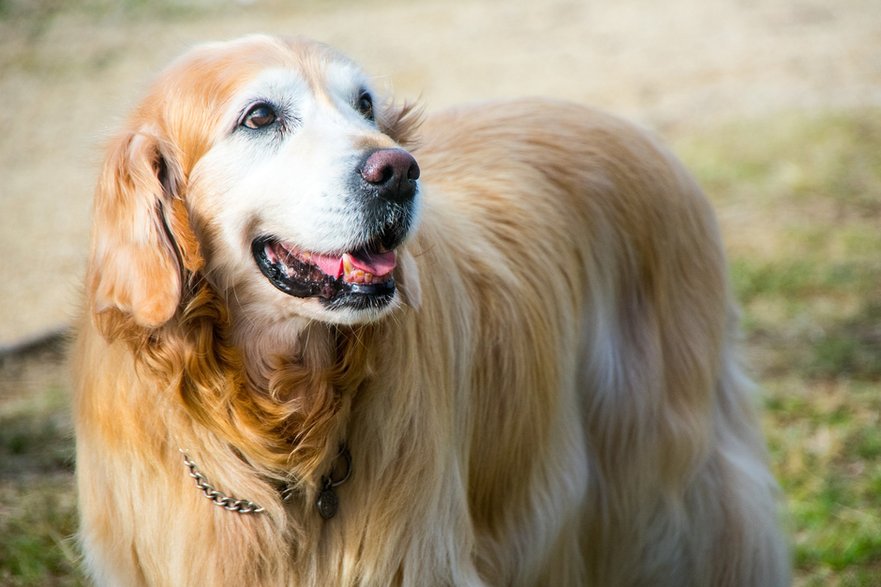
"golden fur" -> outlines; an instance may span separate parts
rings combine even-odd
[[[393,143],[410,145],[422,171],[423,221],[400,250],[396,272],[401,304],[385,317],[348,326],[285,315],[272,324],[243,310],[248,307],[212,268],[219,225],[194,207],[191,172],[212,147],[223,101],[267,65],[295,68],[320,94],[325,63],[344,58],[314,42],[253,38],[198,48],[161,75],[109,151],[96,194],[87,304],[74,351],[78,389],[75,406],[81,537],[88,572],[104,585],[415,585],[689,585],[774,586],[788,583],[788,557],[776,520],[776,491],[734,347],[737,329],[717,227],[709,204],[678,161],[646,134],[612,117],[574,105],[532,100],[468,107],[427,118],[418,130],[410,109],[378,105],[378,130]],[[320,477],[328,473],[343,440],[352,449],[353,477],[339,488],[340,512],[324,522],[314,508]],[[241,515],[214,506],[193,486],[178,449],[184,448],[218,489],[263,505],[266,513]],[[277,487],[294,484],[294,499],[283,503]]]

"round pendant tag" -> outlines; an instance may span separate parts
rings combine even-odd
[[[321,517],[326,520],[333,518],[337,512],[338,506],[338,498],[335,492],[332,488],[328,488],[321,491],[316,503],[318,511]]]

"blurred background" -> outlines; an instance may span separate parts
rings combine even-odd
[[[162,67],[193,44],[256,32],[306,35],[327,42],[362,63],[382,87],[400,98],[420,101],[429,112],[460,102],[531,95],[562,98],[610,110],[660,134],[685,160],[717,208],[744,317],[744,354],[757,381],[774,468],[785,493],[797,585],[881,585],[881,8],[876,0],[627,0],[606,1],[380,0],[156,0],[0,0],[0,449],[0,585],[81,585],[73,534],[76,523],[68,375],[64,361],[65,332],[77,311],[89,229],[90,202],[104,145]]]

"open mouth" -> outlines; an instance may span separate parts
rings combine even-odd
[[[396,253],[376,243],[339,255],[329,255],[301,250],[292,244],[272,237],[259,237],[252,242],[252,253],[262,273],[279,290],[289,295],[303,298],[316,297],[329,308],[349,307],[357,309],[378,308],[386,305],[394,298],[395,282],[392,273],[396,264]]]

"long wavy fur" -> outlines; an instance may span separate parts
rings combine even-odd
[[[737,321],[713,214],[697,186],[671,155],[643,132],[608,116],[567,104],[533,100],[472,107],[424,118],[414,105],[381,104],[376,123],[391,140],[414,149],[423,172],[424,223],[397,254],[401,306],[379,322],[348,327],[293,319],[288,337],[265,333],[262,324],[236,320],[233,295],[206,262],[215,254],[211,219],[192,217],[187,202],[190,173],[211,146],[223,100],[261,67],[298,67],[316,84],[327,61],[343,58],[323,45],[252,36],[236,42],[198,47],[163,74],[109,149],[97,190],[85,305],[73,358],[76,377],[77,471],[85,564],[95,582],[108,585],[420,585],[774,586],[788,583],[788,554],[776,521],[776,490],[736,351]],[[344,441],[352,448],[353,477],[340,491],[341,513],[326,523],[315,513],[315,499]],[[220,491],[261,504],[266,513],[250,516],[224,511],[206,500],[187,475],[178,450],[184,448]],[[283,502],[281,488],[293,487],[293,500]]]

